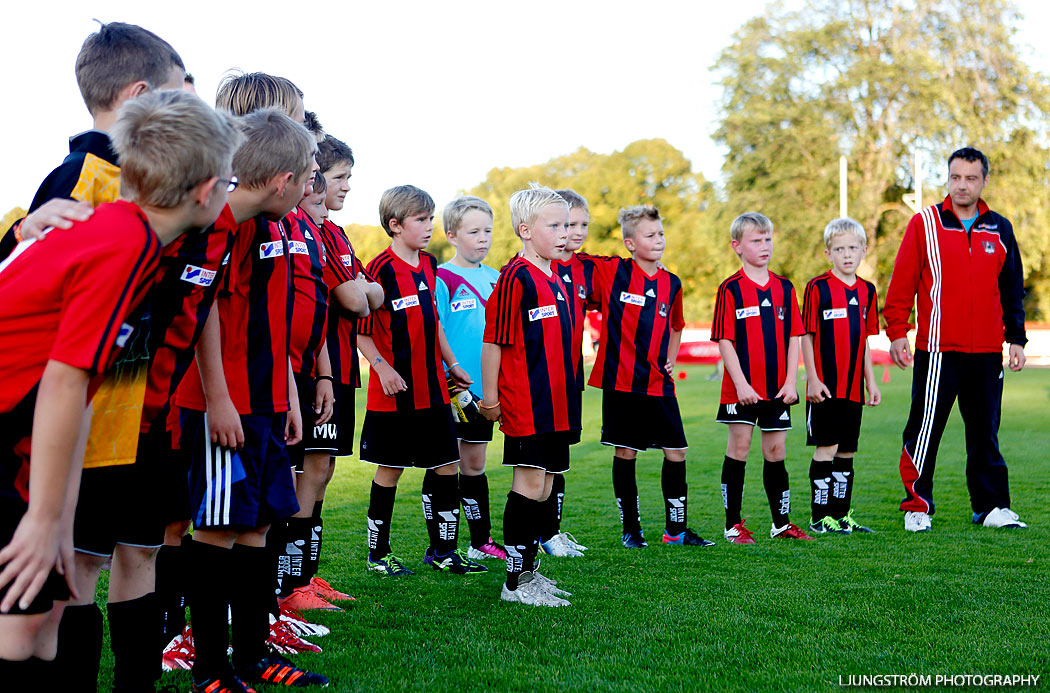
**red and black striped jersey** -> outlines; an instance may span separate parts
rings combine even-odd
[[[289,253],[292,275],[293,303],[289,344],[292,367],[296,374],[313,374],[318,355],[325,339],[330,286],[326,283],[326,270],[327,258],[324,247],[317,236],[317,228],[300,207],[296,207],[282,222],[288,235]]]
[[[420,409],[450,403],[438,337],[439,318],[435,298],[437,260],[433,255],[420,251],[418,266],[412,266],[397,256],[391,248],[387,248],[369,263],[366,273],[382,286],[385,295],[383,305],[358,322],[358,334],[371,336],[379,353],[407,383],[407,390],[392,397],[385,396],[380,380],[373,370],[370,374],[366,409],[373,411],[402,411]]]
[[[498,386],[498,393],[503,419],[501,429],[507,436],[521,437],[542,433],[581,429],[580,399],[575,374],[576,355],[572,352],[576,313],[571,295],[554,267],[550,276],[529,261],[518,256],[504,267],[486,307],[486,325],[483,342],[499,345],[502,349]]]
[[[150,293],[148,313],[144,318],[150,337],[148,374],[140,430],[143,434],[148,432],[159,416],[163,416],[182,380],[194,362],[195,348],[200,338],[234,249],[237,225],[232,213],[227,205],[212,226],[201,232],[186,233],[163,250],[156,288]]]
[[[655,275],[649,276],[630,258],[585,256],[582,261],[593,268],[593,297],[604,318],[597,355],[588,382],[592,387],[657,396],[675,396],[674,380],[666,370],[671,332],[684,330],[682,299],[682,283],[678,277],[664,269],[658,269]]]
[[[360,378],[359,357],[357,349],[357,317],[345,310],[337,301],[332,300],[329,308],[327,338],[327,346],[334,380],[344,385],[360,387],[361,383]],[[348,277],[353,280],[360,273],[367,274],[342,228],[326,219],[319,233],[326,250],[329,261],[326,265],[326,272],[337,278]]]
[[[575,378],[578,389],[583,390],[585,386],[582,351],[584,324],[584,318],[593,290],[592,282],[593,270],[593,264],[582,261],[578,254],[574,253],[569,260],[552,262],[552,266],[564,283],[568,293],[572,298],[574,310],[574,329],[572,347],[575,360]]]
[[[803,315],[805,331],[814,334],[814,354],[817,377],[827,386],[833,397],[863,403],[864,397],[862,386],[864,356],[868,337],[879,333],[877,293],[873,284],[858,276],[851,287],[829,271],[811,280],[805,288]]]
[[[216,304],[220,321],[223,369],[231,400],[241,415],[282,413],[289,410],[288,372],[290,320],[292,312],[292,299],[287,235],[283,224],[258,216],[238,226],[232,255],[218,292]],[[203,412],[207,406],[196,360],[176,393],[175,402],[178,406]]]
[[[788,367],[797,368],[797,364],[787,364],[787,351],[791,338],[805,333],[794,288],[788,279],[770,272],[767,283],[761,286],[752,281],[742,269],[723,281],[718,290],[711,339],[716,342],[723,339],[733,342],[743,375],[761,399],[773,398],[783,385]],[[738,401],[736,390],[728,371],[724,371],[720,403],[730,404]]]

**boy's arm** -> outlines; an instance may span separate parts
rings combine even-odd
[[[370,308],[368,298],[363,291],[360,283],[356,280],[351,280],[334,287],[331,291],[340,305],[356,317],[360,318],[367,317],[370,312]]]
[[[733,342],[727,339],[720,339],[717,344],[724,364],[725,372],[729,374],[737,393],[738,403],[746,405],[757,403],[761,399],[743,375]]]
[[[82,427],[90,377],[87,371],[51,359],[46,366],[39,385],[33,420],[33,444],[31,453],[28,509],[21,519],[11,540],[0,552],[0,586],[9,585],[0,609],[0,613],[7,613],[16,602],[23,609],[27,608],[40,591],[52,569],[61,564],[71,591],[74,587],[72,555],[59,557],[60,547],[63,542],[63,527],[74,461],[83,457],[77,454],[78,443],[83,442]]]
[[[388,396],[393,396],[398,393],[407,390],[407,383],[386,360],[382,358],[371,336],[359,334],[357,338],[357,347],[380,379],[383,391]]]
[[[244,435],[239,414],[231,399],[225,377],[221,351],[221,340],[220,321],[217,305],[213,305],[196,350],[196,356],[206,402],[211,441],[227,448],[241,448],[244,443]]]
[[[377,282],[371,281],[365,273],[359,272],[357,276],[356,281],[361,284],[367,298],[370,310],[376,310],[382,305],[385,299],[385,294],[381,285]]]
[[[473,382],[465,370],[459,364],[449,345],[440,320],[437,325],[438,331],[438,341],[443,361],[448,365],[449,374],[461,389],[467,389]]]
[[[782,387],[774,398],[783,398],[783,402],[789,405],[798,401],[798,396],[796,386],[798,361],[799,357],[799,337],[790,337],[787,353],[786,376]]]
[[[334,381],[332,377],[332,371],[330,357],[327,347],[327,339],[321,346],[316,365],[317,377],[315,384],[315,393],[314,412],[318,415],[315,421],[317,425],[326,423],[330,420],[333,413],[334,395]]]
[[[863,367],[865,384],[867,388],[868,396],[865,403],[870,406],[878,406],[881,402],[881,392],[878,386],[874,371],[870,347],[866,339],[865,344],[864,362]]]
[[[665,369],[668,374],[672,374],[680,348],[682,336],[682,330],[671,329],[669,339],[667,360],[665,364]]]
[[[480,412],[486,419],[496,422],[502,420],[498,391],[498,380],[503,348],[494,343],[483,343],[481,354],[481,370],[483,389],[483,398],[479,408]]]
[[[814,340],[813,333],[808,332],[801,337],[801,349],[807,380],[807,402],[820,402],[831,397],[830,391],[818,377],[815,363]]]
[[[285,436],[286,445],[291,446],[295,445],[301,441],[303,437],[303,424],[302,417],[296,384],[294,378],[294,373],[291,361],[289,356],[287,363],[288,390],[289,408],[286,419]]]

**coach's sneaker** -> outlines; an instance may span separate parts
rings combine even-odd
[[[788,523],[781,527],[771,526],[770,534],[771,538],[784,538],[800,540],[812,540],[813,538],[808,535],[793,523]]]
[[[450,572],[461,575],[472,574],[489,571],[487,567],[469,558],[463,551],[458,549],[443,556],[438,556],[430,546],[425,551],[424,563],[430,565],[434,570]]]
[[[742,519],[739,523],[735,524],[731,528],[724,530],[724,537],[728,542],[738,544],[754,544],[753,533],[743,525],[746,519]]]
[[[515,590],[509,590],[505,583],[501,591],[501,601],[514,602],[536,606],[558,607],[571,606],[569,602],[551,593],[537,580],[532,572],[525,572],[520,575],[518,585]]]
[[[931,530],[932,522],[930,517],[927,513],[918,511],[909,511],[905,513],[904,524],[906,531],[915,532],[924,532]]]
[[[851,508],[846,516],[845,516],[839,520],[840,524],[851,533],[875,533],[875,531],[856,522],[852,517],[853,509]]]
[[[200,682],[193,680],[191,690],[194,693],[255,693],[255,690],[249,686],[240,678],[231,672],[227,672],[218,677],[208,679],[204,681]]]
[[[507,553],[504,547],[489,537],[487,542],[479,547],[469,546],[467,553],[467,557],[475,561],[490,559],[494,559],[506,561]]]
[[[405,567],[403,563],[392,553],[388,553],[387,555],[381,558],[373,560],[370,555],[367,564],[368,570],[379,574],[385,577],[392,576],[392,577],[413,575],[414,572]]]
[[[270,631],[266,642],[274,651],[286,655],[294,655],[303,652],[311,652],[318,653],[322,652],[322,648],[300,637],[285,620],[276,620],[270,615],[271,624]]]
[[[583,557],[582,552],[574,548],[567,543],[563,534],[556,534],[548,540],[539,544],[540,549],[546,554],[557,557]]]
[[[192,669],[195,657],[191,626],[187,625],[182,632],[176,635],[164,649],[162,655],[162,670],[167,671],[183,669],[188,670]]]
[[[290,609],[281,608],[278,619],[281,621],[296,634],[302,637],[322,637],[327,635],[331,632],[329,628],[323,625],[309,622],[301,613]],[[275,619],[271,613],[270,618],[272,624]]]
[[[692,530],[687,528],[682,532],[677,535],[670,535],[665,532],[662,539],[664,544],[681,545],[706,547],[715,545],[715,542],[703,538]]]
[[[337,590],[330,585],[325,579],[314,576],[310,581],[309,585],[313,592],[322,598],[331,601],[348,600],[355,601],[355,597]]]
[[[294,590],[288,596],[278,599],[278,603],[280,607],[298,611],[302,611],[315,609],[337,611],[343,610],[317,595],[313,590],[309,584]]]
[[[980,524],[985,527],[996,528],[1003,528],[1020,529],[1027,528],[1027,524],[1019,520],[1018,514],[1008,508],[995,508],[986,514]],[[979,515],[975,513],[973,522],[978,523],[978,519]]]
[[[829,516],[825,516],[819,520],[811,523],[809,526],[811,532],[817,534],[850,534],[851,530],[845,527],[837,520]]]
[[[575,549],[580,552],[586,552],[589,548],[578,543],[578,542],[572,534],[568,532],[561,532],[560,535],[563,539],[570,547]]]
[[[301,687],[312,686],[327,687],[329,683],[328,678],[321,674],[302,670],[280,655],[272,652],[250,668],[236,672],[245,681],[251,683],[268,683],[294,687]]]
[[[624,532],[621,539],[622,543],[625,548],[644,548],[648,546],[647,542],[645,541],[643,532],[640,530],[636,532]]]
[[[533,572],[534,578],[546,591],[556,597],[565,598],[570,597],[571,593],[557,587],[557,581],[540,574],[537,567]]]

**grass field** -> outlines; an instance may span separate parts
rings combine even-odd
[[[419,502],[421,471],[403,476],[394,515],[392,544],[418,575],[401,579],[382,579],[365,572],[365,518],[372,467],[352,459],[340,461],[325,504],[325,542],[320,574],[358,599],[343,613],[310,612],[314,620],[330,626],[333,634],[317,640],[324,653],[297,655],[297,664],[328,673],[334,690],[829,690],[852,674],[1039,674],[1044,688],[1050,671],[1050,595],[1047,497],[1050,492],[1050,370],[1007,374],[1000,441],[1011,470],[1013,506],[1031,526],[1025,531],[989,530],[972,526],[964,476],[965,450],[961,422],[956,411],[942,441],[935,489],[938,511],[930,534],[905,534],[898,504],[903,494],[897,470],[901,432],[908,407],[910,374],[894,370],[881,407],[866,410],[857,465],[854,504],[857,518],[878,531],[875,535],[823,536],[810,543],[769,540],[769,512],[761,482],[761,460],[756,439],[748,468],[743,512],[757,538],[756,546],[732,546],[721,540],[722,515],[719,480],[726,430],[713,422],[720,384],[704,380],[711,368],[688,368],[678,391],[689,442],[689,525],[719,543],[710,549],[660,545],[663,518],[658,452],[639,457],[639,485],[649,549],[629,551],[620,547],[618,519],[611,490],[611,450],[598,444],[600,393],[589,388],[584,403],[584,441],[573,449],[563,526],[591,549],[583,559],[545,559],[543,571],[573,593],[571,608],[542,609],[499,602],[503,566],[491,561],[489,573],[466,578],[422,570],[426,536]],[[808,522],[808,459],[800,408],[796,408],[787,450],[796,524]],[[499,437],[488,455],[496,539],[511,474],[500,466]],[[189,689],[188,673],[167,674],[161,682]],[[106,644],[103,671],[112,670]]]

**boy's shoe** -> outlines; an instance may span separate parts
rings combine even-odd
[[[582,557],[583,553],[568,544],[564,534],[556,534],[548,540],[539,544],[540,548],[545,554],[558,557]]]
[[[355,597],[337,590],[330,585],[325,579],[314,576],[309,583],[310,588],[319,596],[329,601],[338,600],[347,600],[356,601]]]
[[[413,575],[414,572],[405,567],[403,563],[392,553],[388,553],[387,555],[374,561],[370,555],[367,562],[368,570],[379,574],[385,577],[390,576],[404,576]]]
[[[489,537],[487,542],[481,546],[477,548],[470,546],[467,552],[467,557],[475,561],[490,559],[506,560],[507,553],[504,547]]]
[[[848,534],[852,531],[845,527],[837,520],[829,516],[825,516],[819,520],[810,524],[809,528],[811,532],[818,534],[826,534],[830,533],[837,534]]]
[[[586,552],[588,547],[585,546],[578,543],[574,536],[568,532],[561,532],[560,535],[569,546],[581,552]]]
[[[637,533],[633,532],[624,532],[621,539],[622,543],[625,548],[643,548],[648,546],[647,542],[645,541],[643,532],[640,529]]]
[[[255,693],[255,690],[247,685],[238,677],[231,672],[228,672],[219,677],[208,679],[202,682],[192,681],[191,690],[195,693]]]
[[[440,557],[435,554],[432,547],[428,547],[425,552],[424,563],[429,565],[435,570],[450,572],[461,575],[487,572],[488,568],[475,561],[471,560],[463,551],[458,549],[444,556]]]
[[[715,542],[703,538],[692,530],[688,528],[677,535],[670,535],[665,532],[662,539],[664,544],[695,546],[706,547],[715,545]]]
[[[724,530],[724,537],[728,542],[738,544],[754,544],[753,533],[743,525],[746,519],[742,519],[739,523],[728,529]]]
[[[294,590],[287,596],[279,599],[278,603],[280,607],[298,611],[302,611],[314,609],[338,611],[342,611],[342,609],[330,603],[316,594],[309,584]]]
[[[779,528],[772,526],[770,532],[771,538],[787,538],[801,540],[812,540],[813,538],[808,535],[798,527],[792,523],[789,523]]]
[[[904,524],[906,531],[915,532],[920,532],[929,531],[933,525],[930,517],[927,513],[918,511],[909,511],[905,513]]]
[[[304,652],[311,652],[318,653],[322,652],[322,648],[300,637],[290,625],[284,620],[274,620],[271,614],[271,621],[270,632],[266,642],[275,651],[285,655],[292,655]]]
[[[250,668],[236,672],[243,680],[252,683],[268,683],[294,687],[302,687],[311,686],[328,687],[329,679],[324,675],[300,669],[285,658],[275,653],[271,653]]]
[[[985,527],[996,528],[1003,528],[1020,529],[1027,528],[1027,524],[1019,520],[1018,514],[1008,508],[995,508],[986,514],[980,524]],[[976,523],[979,515],[975,514],[974,522]]]
[[[514,602],[536,606],[558,607],[569,606],[570,602],[560,598],[551,593],[537,580],[532,572],[525,572],[520,575],[517,589],[511,590],[504,584],[501,591],[501,601]]]
[[[164,649],[162,655],[162,670],[169,671],[182,669],[187,670],[192,669],[195,657],[195,653],[191,627],[187,624],[182,632],[176,635]]]
[[[851,508],[847,514],[847,515],[839,520],[840,524],[851,532],[864,533],[875,533],[875,530],[873,530],[856,522],[852,517],[853,509]]]
[[[280,611],[279,620],[285,623],[293,632],[302,637],[322,637],[331,633],[330,629],[322,625],[312,623],[305,619],[302,614],[294,610],[282,608]],[[271,614],[271,624],[275,620]]]
[[[546,591],[556,597],[563,598],[571,597],[571,593],[557,587],[557,582],[539,573],[537,568],[533,571],[534,580],[538,582]]]

